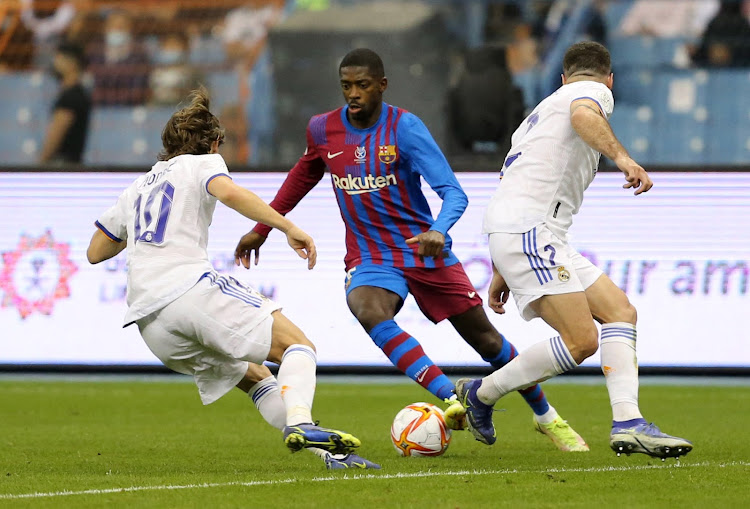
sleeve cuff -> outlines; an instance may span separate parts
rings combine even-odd
[[[107,236],[111,241],[119,243],[123,241],[123,240],[119,238],[110,232],[97,220],[96,222],[95,220],[95,226]]]
[[[206,187],[206,191],[209,195],[213,196],[208,189],[208,186],[210,182],[214,179],[218,177],[226,177],[232,180],[232,177],[230,176],[226,173],[217,173],[207,179],[205,187]]]
[[[430,230],[436,231],[444,235],[445,236],[447,236],[448,227],[447,229],[443,224],[435,222],[430,228]]]
[[[259,223],[251,230],[254,232],[262,236],[267,238],[272,228],[264,224]]]

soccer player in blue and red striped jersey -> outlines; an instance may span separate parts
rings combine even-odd
[[[408,293],[412,294],[424,315],[435,323],[448,319],[460,335],[491,365],[500,368],[516,356],[516,349],[491,324],[482,306],[482,301],[453,252],[448,231],[464,212],[469,201],[444,156],[422,121],[413,114],[384,102],[382,97],[387,85],[382,59],[370,49],[356,49],[346,55],[339,66],[340,82],[346,106],[311,118],[307,130],[307,149],[288,175],[270,206],[283,214],[289,213],[323,177],[328,169],[346,230],[346,289],[348,306],[365,330],[395,366],[438,398],[447,402],[446,420],[453,429],[463,429],[464,408],[454,399],[454,385],[424,352],[418,341],[393,321]],[[536,429],[550,437],[561,450],[586,451],[588,446],[548,403],[538,384],[520,391],[534,412]],[[272,228],[259,224],[239,241],[235,254],[236,261],[249,269],[253,250],[257,265],[259,249]],[[444,201],[435,219],[421,190],[422,177]]]

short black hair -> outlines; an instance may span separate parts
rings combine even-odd
[[[370,74],[376,78],[381,78],[385,76],[384,66],[382,60],[378,54],[371,50],[366,48],[359,48],[351,51],[344,56],[339,66],[339,71],[344,67],[365,67],[369,70]]]
[[[577,73],[588,73],[600,76],[605,76],[611,74],[611,65],[610,54],[606,47],[597,42],[591,41],[585,41],[574,44],[568,48],[564,56],[563,63],[563,73],[567,77]]]
[[[68,42],[63,42],[57,46],[57,52],[73,59],[76,63],[79,69],[83,70],[86,65],[86,60],[84,52],[81,46],[74,43]]]

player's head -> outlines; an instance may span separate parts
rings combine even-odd
[[[352,51],[345,55],[339,66],[340,84],[344,98],[348,106],[348,114],[350,119],[358,124],[371,124],[375,122],[381,110],[382,96],[387,87],[387,79],[385,75],[383,63],[378,54],[369,49],[360,48]]]
[[[584,80],[599,81],[612,88],[612,78],[610,54],[606,47],[599,43],[592,41],[583,41],[575,44],[569,47],[566,52],[563,59],[563,84],[570,82]]]
[[[159,160],[167,160],[179,155],[188,154],[199,155],[211,153],[216,153],[224,138],[224,131],[217,117],[212,114],[209,109],[209,98],[207,90],[202,87],[191,92],[188,97],[188,104],[174,113],[166,124],[162,132],[163,149],[159,155]]]

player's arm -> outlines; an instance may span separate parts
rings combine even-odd
[[[324,176],[326,167],[324,161],[318,156],[312,136],[308,126],[307,133],[307,146],[305,152],[288,174],[285,180],[274,198],[269,204],[273,209],[284,215],[291,211],[318,183]],[[252,229],[263,237],[267,237],[271,229],[270,225],[260,223]]]
[[[308,260],[308,268],[312,269],[315,265],[316,251],[312,238],[267,204],[251,191],[236,184],[226,175],[211,179],[207,186],[208,192],[217,198],[222,203],[248,218],[278,229],[285,233],[290,246],[296,251],[301,258]]]
[[[96,264],[109,259],[115,256],[125,249],[127,243],[121,239],[115,238],[103,232],[101,229],[97,228],[94,233],[87,251],[87,258],[90,264]]]
[[[407,244],[419,243],[419,255],[437,257],[442,256],[447,232],[459,219],[468,205],[468,199],[445,157],[426,127],[422,121],[412,114],[401,120],[402,124],[398,132],[399,153],[407,160],[413,170],[418,172],[443,201],[440,212],[428,231],[407,240]]]
[[[307,147],[303,155],[289,173],[276,195],[269,205],[275,210],[284,215],[291,211],[317,184],[324,176],[326,166],[315,150],[313,140],[308,127],[307,134]],[[251,231],[243,236],[238,243],[235,250],[235,263],[238,267],[241,263],[248,270],[251,266],[251,259],[254,253],[255,266],[259,261],[259,251],[271,230],[271,226],[259,222]]]
[[[570,108],[570,119],[572,127],[585,143],[595,150],[611,159],[624,174],[627,181],[623,188],[635,188],[635,195],[648,191],[654,184],[645,170],[632,159],[614,134],[609,123],[597,102],[588,98],[581,98],[572,102]]]

